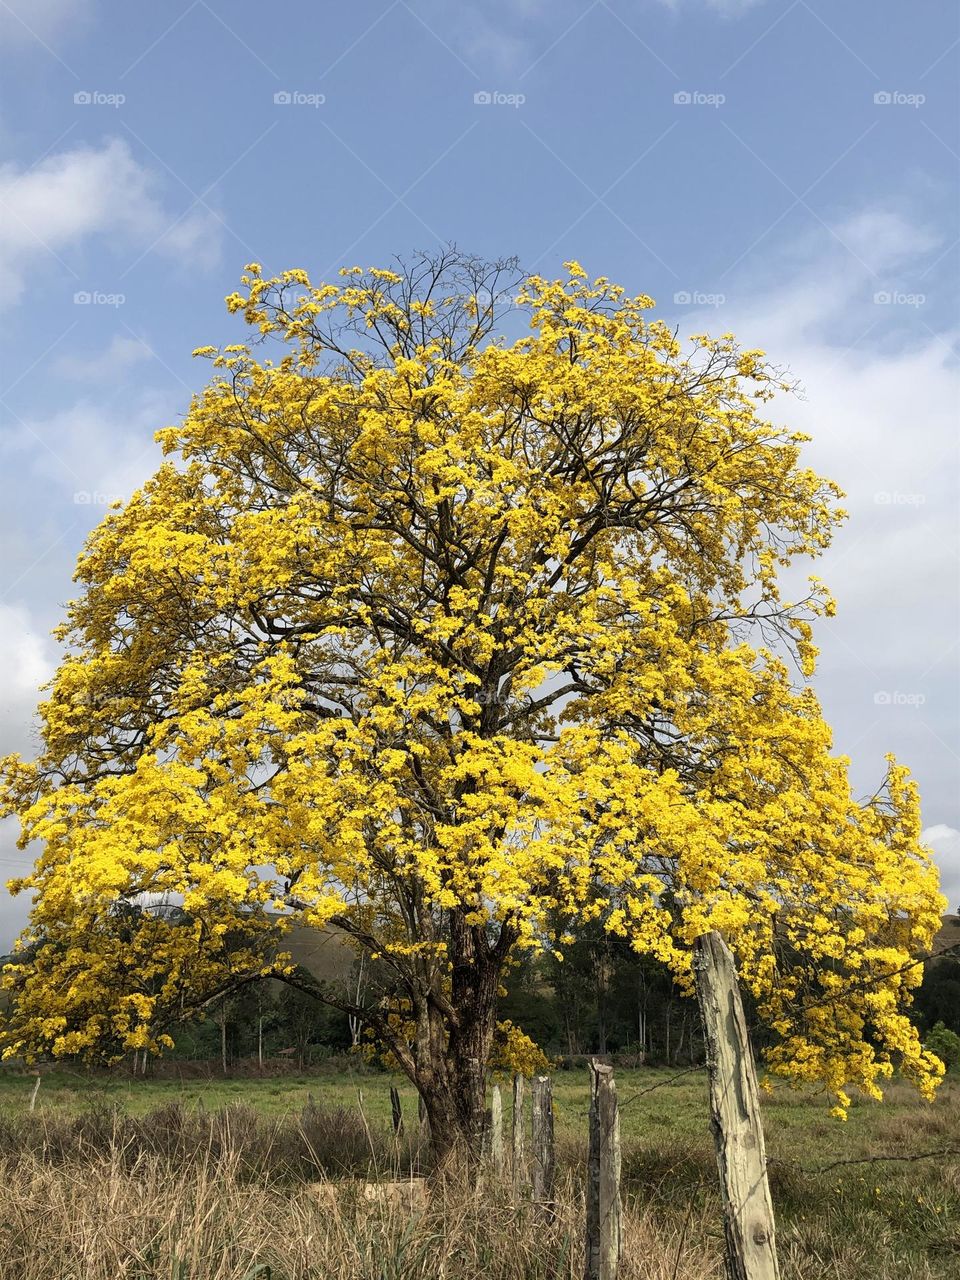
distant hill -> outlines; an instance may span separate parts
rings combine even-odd
[[[357,952],[341,931],[330,928],[318,928],[294,923],[282,937],[281,948],[290,954],[294,961],[308,971],[317,981],[346,983],[357,959]]]
[[[935,939],[933,950],[939,953],[949,947],[960,947],[960,915],[948,913],[943,916],[941,928]]]

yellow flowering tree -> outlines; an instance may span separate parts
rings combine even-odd
[[[131,1050],[157,1051],[174,1046],[170,1032],[178,1023],[198,1015],[206,1005],[267,973],[286,972],[286,966],[277,966],[278,930],[262,913],[238,913],[234,901],[219,910],[211,903],[202,919],[163,905],[147,908],[120,898],[109,907],[102,903],[88,904],[79,899],[38,914],[34,926],[19,941],[14,960],[5,973],[3,985],[12,1010],[5,1031],[5,1056],[21,1055],[31,1060],[43,1052],[56,1057],[76,1056],[98,1065],[112,1064]]]
[[[920,845],[917,791],[893,759],[881,793],[858,803],[807,680],[816,660],[810,623],[833,606],[816,578],[797,600],[782,597],[779,569],[825,548],[840,517],[838,489],[801,464],[803,437],[765,419],[764,404],[784,385],[759,352],[739,349],[731,335],[680,342],[639,298],[569,262],[565,279],[512,278],[509,264],[486,266],[452,251],[393,271],[351,269],[317,287],[298,269],[268,280],[254,263],[227,304],[253,327],[253,344],[201,349],[214,375],[181,424],[159,433],[170,461],[93,533],[78,567],[79,594],[61,631],[66,652],[43,708],[43,751],[34,762],[6,761],[5,804],[41,849],[34,872],[15,885],[34,894],[33,937],[61,934],[61,953],[121,901],[176,894],[190,916],[227,931],[264,912],[341,929],[391,976],[386,993],[362,1013],[424,1097],[438,1154],[478,1138],[502,972],[519,948],[562,948],[585,922],[598,921],[690,982],[692,940],[711,928],[722,932],[778,1041],[769,1059],[775,1070],[824,1082],[840,1099],[850,1083],[872,1092],[896,1064],[929,1094],[940,1071],[907,1019],[915,956],[929,947],[942,909],[935,870]],[[46,1023],[72,998],[67,969],[41,944],[24,979],[33,993],[16,1042],[57,1048]],[[153,1043],[149,994],[130,1014],[129,1043]],[[168,964],[189,984],[190,951],[171,947]]]

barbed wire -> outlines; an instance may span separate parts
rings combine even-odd
[[[811,1165],[787,1158],[767,1157],[767,1165],[782,1165],[796,1168],[808,1173],[822,1174],[838,1167],[886,1162],[914,1162],[927,1159],[950,1157],[955,1156],[960,1158],[960,1147],[947,1147],[919,1153],[899,1154],[880,1154],[862,1157],[854,1157],[835,1160],[823,1165]]]

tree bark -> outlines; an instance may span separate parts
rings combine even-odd
[[[505,925],[497,942],[491,945],[483,928],[467,924],[461,913],[452,913],[450,951],[452,969],[450,997],[453,1018],[445,1017],[435,1008],[420,1012],[410,1076],[423,1098],[429,1116],[432,1148],[438,1163],[446,1163],[459,1148],[466,1162],[474,1164],[481,1156],[485,1124],[487,1067],[493,1045],[500,977],[505,956],[514,938]]]

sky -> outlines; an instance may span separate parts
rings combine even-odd
[[[825,557],[809,566],[835,591],[839,613],[818,626],[821,661],[815,685],[860,796],[876,790],[889,751],[911,766],[922,788],[925,837],[940,863],[951,908],[960,905],[960,390],[957,364],[960,182],[959,7],[934,0],[909,6],[889,0],[580,0],[356,0],[355,4],[185,0],[150,6],[100,0],[0,0],[0,487],[0,751],[33,751],[37,692],[58,658],[50,630],[62,616],[77,553],[109,502],[128,495],[158,463],[152,432],[179,420],[209,367],[190,358],[194,347],[243,341],[242,323],[222,306],[249,260],[272,272],[300,266],[322,281],[343,265],[375,265],[447,242],[488,258],[517,254],[526,269],[557,275],[568,258],[652,298],[681,335],[732,331],[799,380],[803,395],[774,403],[775,419],[812,434],[806,461],[845,488],[850,519]],[[30,865],[10,822],[0,828],[0,879]],[[28,904],[0,893],[0,952],[22,925]]]

